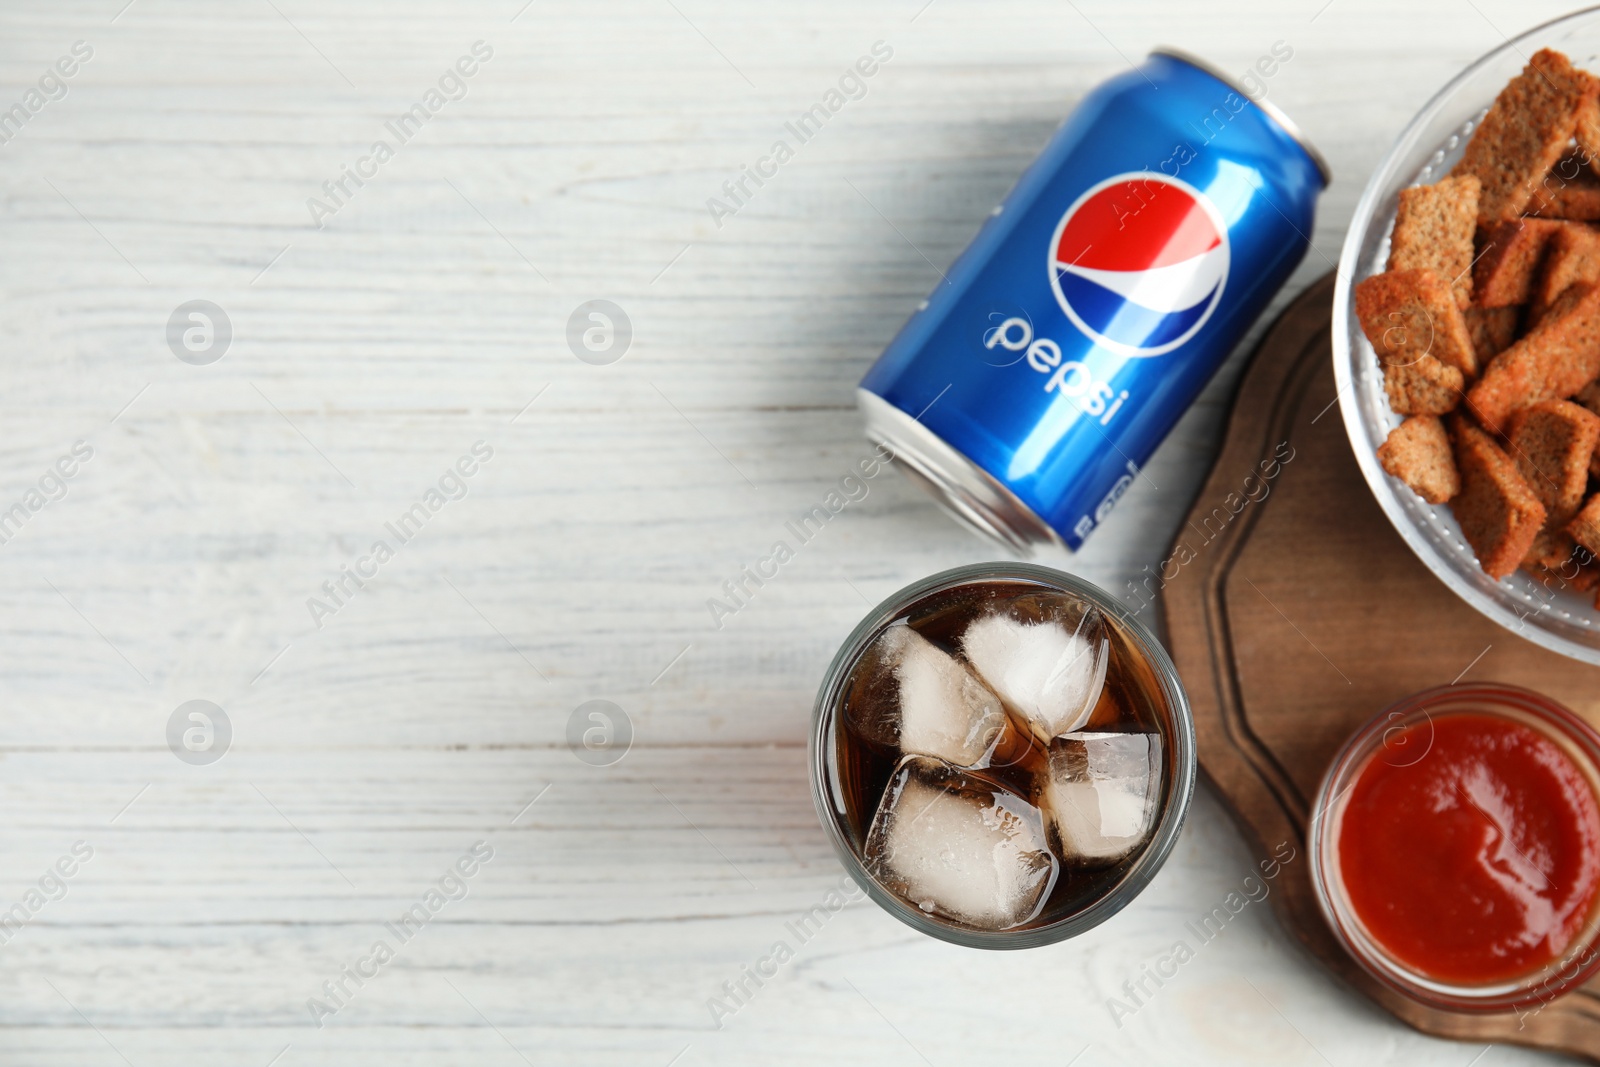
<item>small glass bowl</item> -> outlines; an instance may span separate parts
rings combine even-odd
[[[820,686],[814,710],[808,753],[812,793],[818,814],[840,860],[852,878],[880,907],[916,930],[954,944],[983,949],[1025,949],[1055,943],[1090,930],[1118,912],[1145,888],[1166,860],[1176,842],[1192,796],[1196,772],[1196,749],[1193,722],[1187,696],[1170,658],[1155,636],[1108,593],[1072,575],[1037,565],[999,562],[964,566],[941,572],[904,588],[878,605],[856,626],[833,659]],[[1097,606],[1120,631],[1154,680],[1162,698],[1157,713],[1157,726],[1165,753],[1158,820],[1151,838],[1122,874],[1099,895],[1071,912],[1046,923],[1001,931],[977,929],[924,912],[881,886],[866,869],[847,825],[848,813],[839,785],[836,730],[844,693],[854,668],[874,637],[917,604],[934,595],[965,585],[1006,583],[1072,595]]]
[[[1458,1012],[1505,1012],[1540,1007],[1589,980],[1600,968],[1600,905],[1564,957],[1513,981],[1482,985],[1450,984],[1416,972],[1389,954],[1365,929],[1346,895],[1340,871],[1338,843],[1348,792],[1372,759],[1386,759],[1401,767],[1418,761],[1427,754],[1406,749],[1407,738],[1397,736],[1406,727],[1452,714],[1467,713],[1497,717],[1531,727],[1558,744],[1589,781],[1600,799],[1600,733],[1567,708],[1531,690],[1495,683],[1442,686],[1415,694],[1382,711],[1349,739],[1333,761],[1318,790],[1308,831],[1312,883],[1321,911],[1341,944],[1365,971],[1387,987],[1427,1006]]]

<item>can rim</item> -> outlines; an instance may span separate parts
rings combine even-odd
[[[1150,56],[1163,56],[1177,60],[1204,72],[1238,92],[1244,98],[1260,109],[1301,147],[1311,159],[1318,170],[1325,188],[1332,182],[1331,169],[1325,157],[1311,142],[1297,124],[1273,103],[1266,99],[1255,100],[1237,79],[1209,62],[1181,49],[1167,46],[1161,46],[1151,50]]]
[[[1070,551],[1058,531],[998,480],[915,418],[876,394],[858,387],[857,401],[869,440],[890,450],[892,461],[908,478],[931,495],[935,502],[961,525],[1018,553],[1029,554],[1041,546],[1052,545]]]

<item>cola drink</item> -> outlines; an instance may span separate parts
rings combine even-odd
[[[946,572],[901,592],[863,621],[836,659],[819,695],[813,739],[814,786],[820,812],[847,867],[873,898],[908,923],[945,939],[994,948],[1047,942],[1087,929],[1125,904],[1160,866],[1181,822],[1194,777],[1192,726],[1181,684],[1159,643],[1101,590],[1062,573],[1021,564],[995,564]]]

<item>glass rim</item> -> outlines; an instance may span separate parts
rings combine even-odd
[[[1363,971],[1386,987],[1418,1003],[1450,1011],[1477,1013],[1511,1012],[1544,1005],[1580,986],[1600,970],[1600,897],[1595,902],[1582,934],[1557,960],[1519,977],[1480,985],[1452,983],[1427,976],[1396,960],[1365,927],[1344,895],[1336,852],[1344,805],[1338,803],[1375,756],[1388,732],[1431,719],[1461,714],[1488,715],[1531,726],[1559,745],[1584,775],[1600,804],[1600,732],[1564,705],[1536,691],[1502,682],[1480,682],[1438,686],[1407,696],[1376,713],[1344,742],[1319,783],[1307,829],[1311,884],[1318,908],[1336,940]]]
[[[1152,632],[1104,590],[1074,575],[1035,564],[1005,561],[965,565],[942,571],[902,588],[872,608],[852,630],[831,661],[818,690],[808,740],[808,770],[814,804],[827,836],[847,873],[879,907],[921,933],[965,947],[998,950],[1031,948],[1056,943],[1086,932],[1119,912],[1148,885],[1174,848],[1190,805],[1197,773],[1196,740],[1189,700],[1171,658]],[[1161,818],[1150,840],[1119,880],[1092,904],[1054,921],[1022,929],[993,931],[964,926],[926,914],[879,885],[845,835],[831,797],[832,784],[827,763],[835,717],[849,673],[878,632],[922,598],[960,586],[990,581],[1014,581],[1075,595],[1095,605],[1123,627],[1162,688],[1173,723],[1161,725],[1162,741],[1172,747],[1174,771],[1165,793]]]

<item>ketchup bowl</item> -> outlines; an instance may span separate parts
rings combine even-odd
[[[1500,1012],[1537,1008],[1587,981],[1600,965],[1600,734],[1570,710],[1532,691],[1498,683],[1433,688],[1402,700],[1369,721],[1340,750],[1318,789],[1308,834],[1313,885],[1323,914],[1346,951],[1377,981],[1421,1003],[1453,1011]]]

